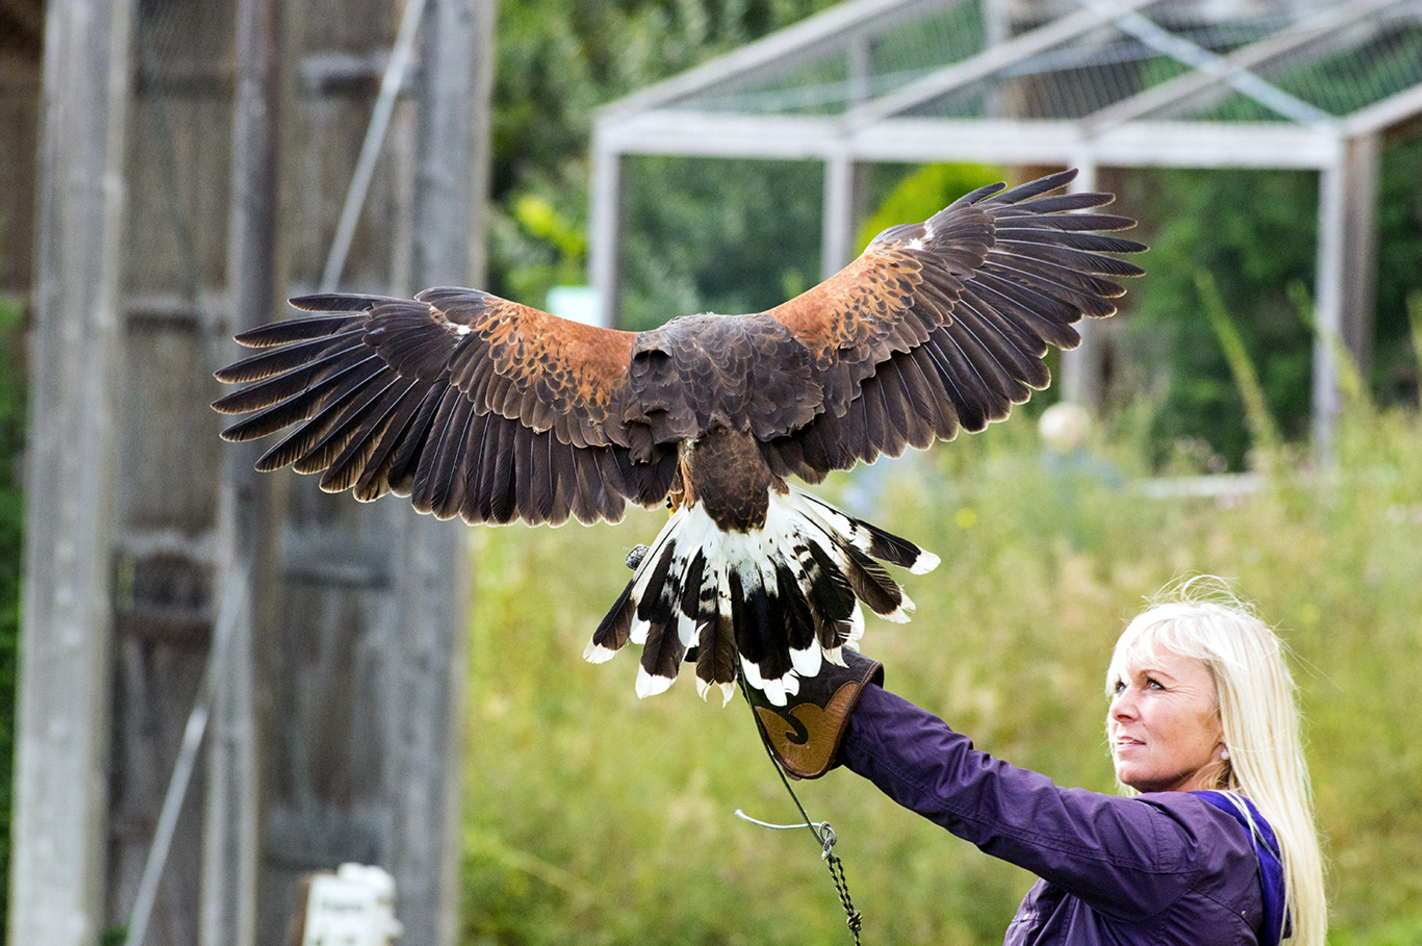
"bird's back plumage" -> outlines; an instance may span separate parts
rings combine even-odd
[[[1141,270],[1111,254],[1138,252],[1143,245],[1101,233],[1130,227],[1132,220],[1099,212],[1109,194],[1052,194],[1075,176],[1067,171],[1011,189],[985,188],[964,196],[923,223],[896,226],[879,235],[856,261],[818,286],[767,312],[743,316],[687,315],[648,332],[633,333],[576,324],[474,289],[426,289],[413,300],[329,293],[292,300],[312,315],[264,326],[237,338],[260,352],[217,373],[223,382],[247,385],[213,404],[219,412],[251,414],[223,432],[228,440],[251,440],[293,427],[257,464],[321,475],[321,488],[371,500],[390,492],[409,496],[418,510],[477,523],[621,520],[626,503],[672,505],[675,513],[589,645],[590,658],[608,657],[629,640],[644,646],[638,692],[664,690],[682,661],[694,659],[702,691],[743,677],[780,701],[858,632],[858,602],[898,620],[907,601],[880,561],[924,571],[937,559],[786,484],[788,476],[818,483],[830,472],[981,429],[1049,382],[1045,353],[1078,344],[1075,321],[1114,314],[1120,278]]]

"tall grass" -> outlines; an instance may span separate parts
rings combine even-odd
[[[1109,792],[1113,783],[1103,735],[1102,676],[1113,639],[1149,593],[1190,571],[1231,576],[1291,644],[1304,707],[1320,824],[1327,838],[1335,942],[1353,944],[1415,943],[1422,930],[1422,747],[1416,731],[1417,681],[1422,678],[1422,432],[1416,415],[1355,405],[1338,429],[1336,467],[1321,473],[1278,464],[1259,492],[1218,498],[1150,498],[1134,488],[1147,454],[1129,417],[1092,449],[1067,457],[1044,455],[1029,420],[1018,419],[921,455],[834,479],[821,491],[942,555],[943,565],[928,576],[900,575],[919,610],[905,627],[871,621],[862,648],[887,664],[888,687],[937,712],[991,753],[1069,784]],[[698,700],[689,672],[665,695],[640,702],[633,693],[637,648],[600,667],[582,663],[582,646],[628,577],[624,552],[655,534],[665,514],[638,512],[619,527],[472,530],[477,594],[469,670],[462,942],[468,944],[787,944],[851,942],[830,879],[808,832],[774,832],[739,821],[733,811],[784,823],[796,818],[739,697],[723,709]],[[867,943],[996,944],[1031,878],[897,808],[859,778],[841,770],[796,788],[814,818],[832,822]],[[1197,460],[1183,450],[1176,464],[1186,473]]]

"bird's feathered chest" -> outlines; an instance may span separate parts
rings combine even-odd
[[[695,438],[718,427],[749,432],[761,440],[792,431],[812,421],[822,404],[822,391],[812,366],[810,354],[784,325],[767,315],[732,318],[712,314],[678,318],[655,330],[639,333],[634,344],[629,371],[630,400],[625,421],[650,426],[654,443]]]

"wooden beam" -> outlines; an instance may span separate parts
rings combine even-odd
[[[1117,126],[1090,138],[1075,121],[954,120],[894,117],[849,132],[838,120],[823,117],[738,115],[662,109],[600,122],[596,131],[599,154],[652,154],[792,160],[829,160],[840,156],[866,163],[965,161],[1017,165],[1070,163],[1087,151],[1100,166],[1234,167],[1316,169],[1326,166],[1336,154],[1336,132],[1284,123],[1144,121]]]
[[[8,942],[87,946],[99,941],[103,926],[112,607],[110,571],[115,518],[117,371],[122,322],[118,303],[125,133],[132,70],[131,45],[135,6],[132,0],[52,0],[47,9],[35,309],[31,349],[32,379],[26,480],[29,511],[25,542],[13,843]]]
[[[1341,153],[1334,165],[1320,172],[1318,191],[1318,234],[1314,306],[1315,331],[1313,349],[1311,405],[1311,431],[1315,453],[1326,458],[1332,454],[1337,416],[1343,406],[1337,383],[1343,312],[1343,286],[1346,183],[1343,158]]]
[[[842,150],[838,123],[833,119],[798,116],[754,116],[674,110],[658,110],[599,121],[596,130],[597,153],[601,155],[656,154],[708,157],[740,157],[789,160],[824,160],[837,148]]]
[[[1378,237],[1378,179],[1381,174],[1382,148],[1381,132],[1339,142],[1338,161],[1318,175],[1318,270],[1314,285],[1314,325],[1313,422],[1314,451],[1323,458],[1331,458],[1338,416],[1345,406],[1339,379],[1344,370],[1366,385],[1371,361]],[[1341,366],[1339,358],[1348,358],[1352,366]]]
[[[1346,136],[1355,137],[1376,133],[1406,121],[1422,113],[1422,85],[1415,85],[1349,115],[1343,122],[1342,131]]]
[[[1381,174],[1382,134],[1376,133],[1345,140],[1343,174],[1344,175],[1343,266],[1341,277],[1342,321],[1341,328],[1343,342],[1366,380],[1372,361],[1378,235],[1377,208]]]
[[[1094,412],[1099,408],[1103,385],[1102,373],[1103,365],[1099,328],[1094,319],[1082,318],[1075,327],[1081,338],[1081,343],[1076,349],[1061,352],[1061,399],[1080,405]],[[1080,170],[1070,186],[1070,192],[1089,192],[1096,188],[1097,168],[1087,157],[1072,163]]]
[[[388,800],[390,825],[383,865],[397,880],[397,914],[405,928],[400,941],[408,946],[452,946],[457,936],[462,715],[469,561],[462,527],[415,514],[403,503],[390,511],[401,519],[394,531],[392,605],[379,620],[375,632],[384,656],[384,732],[383,793]],[[495,0],[431,0],[422,32],[423,79],[416,130],[412,281],[419,286],[478,285],[483,282],[494,50]]]
[[[218,573],[225,590],[214,598],[235,613],[218,612],[214,624],[231,627],[224,672],[214,678],[212,713],[208,738],[199,932],[201,946],[256,946],[261,833],[273,762],[264,751],[262,715],[272,703],[263,692],[275,669],[274,616],[255,591],[272,583],[274,548],[271,478],[253,469],[263,448],[257,444],[228,444],[223,452],[222,478],[218,492]],[[267,323],[278,302],[275,273],[277,236],[277,138],[280,102],[280,24],[283,0],[238,0],[234,45],[236,62],[227,271],[230,325],[212,327],[209,362],[214,369],[231,361],[234,347],[226,335]],[[244,587],[228,590],[227,584],[240,581]]]
[[[600,125],[594,129],[591,157],[591,197],[589,230],[588,279],[601,301],[604,325],[618,326],[620,302],[621,202],[623,167],[622,153],[607,143],[604,128]]]
[[[1381,135],[1375,134],[1340,142],[1338,162],[1320,173],[1318,208],[1319,231],[1314,306],[1315,333],[1312,386],[1312,434],[1316,453],[1326,458],[1332,455],[1337,417],[1345,405],[1339,382],[1340,372],[1351,371],[1365,384],[1372,346],[1374,291],[1376,272],[1376,201],[1380,171]],[[1340,358],[1350,359],[1351,366],[1339,365]]]
[[[822,243],[821,264],[822,278],[828,278],[852,261],[856,225],[858,197],[862,192],[863,167],[844,157],[834,157],[825,163],[822,221]]]
[[[854,161],[848,154],[835,153],[825,162],[824,195],[822,202],[822,239],[821,270],[822,278],[830,277],[853,260],[858,222],[864,216],[867,197],[869,166]],[[868,36],[852,37],[848,50],[848,68],[850,79],[850,99],[853,103],[870,99],[873,68],[874,41]]]

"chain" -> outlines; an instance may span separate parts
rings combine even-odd
[[[762,734],[762,743],[787,792],[804,820],[801,824],[789,825],[771,824],[748,816],[739,808],[735,814],[742,819],[761,826],[778,830],[792,830],[807,827],[821,847],[821,856],[826,862],[837,893],[846,915],[846,923],[854,939],[855,946],[861,946],[862,914],[854,908],[845,876],[842,859],[832,851],[838,839],[829,822],[812,822],[803,805],[791,786],[783,768],[777,760],[768,743]],[[742,675],[739,682],[749,705],[749,695],[746,691],[747,685]]]

